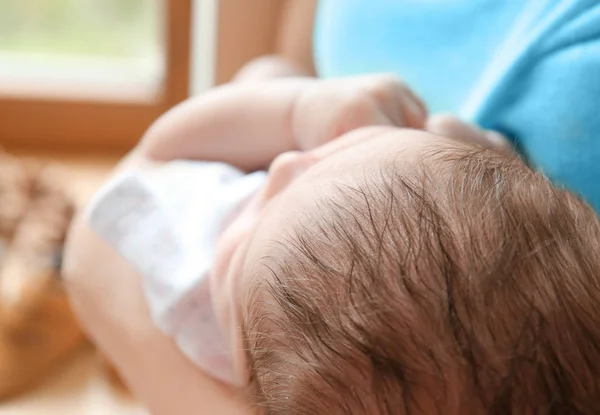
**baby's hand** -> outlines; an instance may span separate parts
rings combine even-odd
[[[427,117],[427,111],[421,100],[401,81],[393,75],[380,74],[318,81],[299,96],[294,107],[292,119],[292,126],[298,147],[302,150],[309,150],[319,146],[357,128],[374,125],[388,125],[419,129],[424,129]]]

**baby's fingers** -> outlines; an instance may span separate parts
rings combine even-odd
[[[394,75],[383,74],[365,76],[362,80],[370,95],[376,102],[379,109],[392,125],[418,129],[424,129],[427,118],[427,110],[423,102],[404,82]]]
[[[404,97],[403,101],[403,115],[406,127],[418,129],[424,128],[427,120],[428,112],[426,107],[422,100],[409,88],[405,87],[402,92]]]

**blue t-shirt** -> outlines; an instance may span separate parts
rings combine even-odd
[[[556,182],[580,194],[600,213],[600,0],[321,0],[317,14],[315,32],[315,58],[320,75],[326,77],[378,72],[395,72],[423,98],[432,112],[451,112],[486,128],[496,130],[508,136],[529,161]]]

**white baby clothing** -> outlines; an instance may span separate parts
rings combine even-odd
[[[231,217],[262,185],[267,177],[265,171],[246,174],[228,164],[213,162],[176,161],[157,166],[133,169],[116,175],[95,196],[87,211],[87,219],[92,229],[130,263],[141,277],[145,296],[153,319],[160,330],[173,338],[181,351],[206,372],[226,382],[232,382],[233,373],[228,350],[212,309],[209,286],[209,276],[218,239]]]

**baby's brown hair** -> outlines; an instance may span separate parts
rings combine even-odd
[[[264,414],[308,415],[367,414],[596,414],[600,413],[600,224],[594,211],[578,197],[549,183],[543,176],[530,170],[519,158],[486,149],[471,148],[457,143],[456,148],[431,151],[410,177],[399,172],[401,159],[392,157],[378,174],[365,178],[360,186],[344,187],[307,216],[294,235],[276,245],[272,255],[262,260],[263,273],[247,300],[244,331],[253,400]]]

